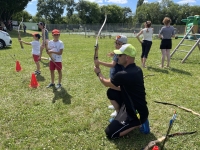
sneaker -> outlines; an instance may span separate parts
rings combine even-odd
[[[57,89],[61,88],[61,84],[57,84],[56,86],[56,90]]]
[[[37,75],[41,74],[41,72],[36,70],[34,74]]]
[[[51,83],[47,86],[46,85],[47,88],[55,86],[55,84]]]
[[[109,105],[108,107],[109,109],[113,109],[114,110],[115,109],[113,105]]]
[[[116,117],[117,115],[116,109],[110,116],[112,117]]]
[[[146,134],[150,133],[150,130],[148,118],[142,125],[140,128],[140,132]]]
[[[113,117],[109,119],[110,124],[114,119]]]

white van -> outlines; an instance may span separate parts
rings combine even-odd
[[[4,48],[5,47],[13,45],[12,44],[12,40],[9,34],[8,33],[1,30],[0,31],[0,49]]]

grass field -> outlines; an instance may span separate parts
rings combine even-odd
[[[17,32],[10,32],[13,41],[13,45],[0,51],[0,80],[0,93],[1,97],[0,102],[0,149],[16,150],[29,149],[45,149],[88,150],[141,150],[147,143],[160,137],[166,134],[170,119],[176,109],[178,115],[172,128],[171,133],[179,132],[199,131],[200,127],[200,118],[197,116],[173,106],[157,104],[154,101],[168,102],[186,107],[200,113],[200,99],[199,88],[200,78],[199,74],[200,52],[197,47],[184,64],[180,63],[181,59],[187,54],[179,53],[175,53],[171,60],[171,69],[159,69],[161,54],[159,49],[160,39],[154,40],[147,62],[148,68],[143,69],[144,75],[148,77],[145,78],[146,97],[150,113],[149,118],[151,130],[151,134],[145,135],[141,134],[137,129],[133,131],[125,137],[115,140],[108,140],[105,135],[104,130],[108,124],[108,120],[112,111],[108,109],[109,102],[106,96],[106,88],[100,83],[93,71],[93,59],[95,39],[93,37],[87,38],[80,35],[75,35],[61,34],[60,38],[64,43],[65,46],[63,54],[63,70],[62,89],[59,91],[45,88],[50,82],[50,74],[47,60],[41,60],[41,75],[36,77],[40,85],[38,88],[29,88],[31,75],[35,69],[35,65],[32,59],[31,50],[31,46],[24,45],[24,50],[21,50],[20,45],[17,39]],[[191,135],[178,136],[168,139],[165,145],[165,150],[198,150],[200,146],[200,135],[198,132]],[[111,58],[107,57],[107,53],[113,51],[114,47],[114,40],[107,38],[103,39],[99,39],[99,60],[110,62]],[[140,60],[141,48],[139,42],[134,38],[129,38],[129,43],[133,44],[138,50],[138,54],[136,58],[136,64],[140,66]],[[19,72],[15,72],[15,61],[11,56],[15,57],[20,63],[23,70]],[[21,36],[24,41],[32,41],[32,36],[28,34]],[[103,74],[108,77],[109,75],[109,68],[101,67]],[[180,39],[173,39],[173,48],[177,45]],[[58,75],[56,72],[56,84]],[[45,51],[43,56],[46,56]]]

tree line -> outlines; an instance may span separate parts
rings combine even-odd
[[[0,14],[1,20],[7,20],[11,19],[19,21],[23,17],[26,22],[30,21],[33,22],[43,21],[50,24],[95,24],[103,22],[105,13],[108,15],[107,23],[131,23],[135,24],[138,23],[142,23],[148,20],[151,20],[153,24],[162,24],[163,17],[170,17],[172,20],[172,24],[176,24],[179,25],[184,24],[181,19],[191,16],[200,14],[200,6],[191,6],[188,4],[180,5],[175,3],[171,0],[161,0],[161,2],[145,3],[144,4],[144,0],[138,0],[137,5],[137,9],[133,13],[129,7],[121,7],[117,5],[107,5],[100,6],[95,2],[91,2],[84,0],[80,0],[76,3],[75,0],[38,0],[37,5],[37,12],[35,16],[31,16],[27,11],[23,11],[27,5],[31,0],[0,0]],[[66,11],[66,15],[64,17],[64,11]]]

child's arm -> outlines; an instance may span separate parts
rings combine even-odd
[[[22,40],[19,40],[19,42],[21,42],[27,45],[31,45],[31,43],[30,42],[26,42]]]
[[[47,52],[49,54],[53,53],[58,55],[62,55],[63,51],[63,49],[59,49],[61,50],[59,52],[55,52],[52,50],[48,49]]]

